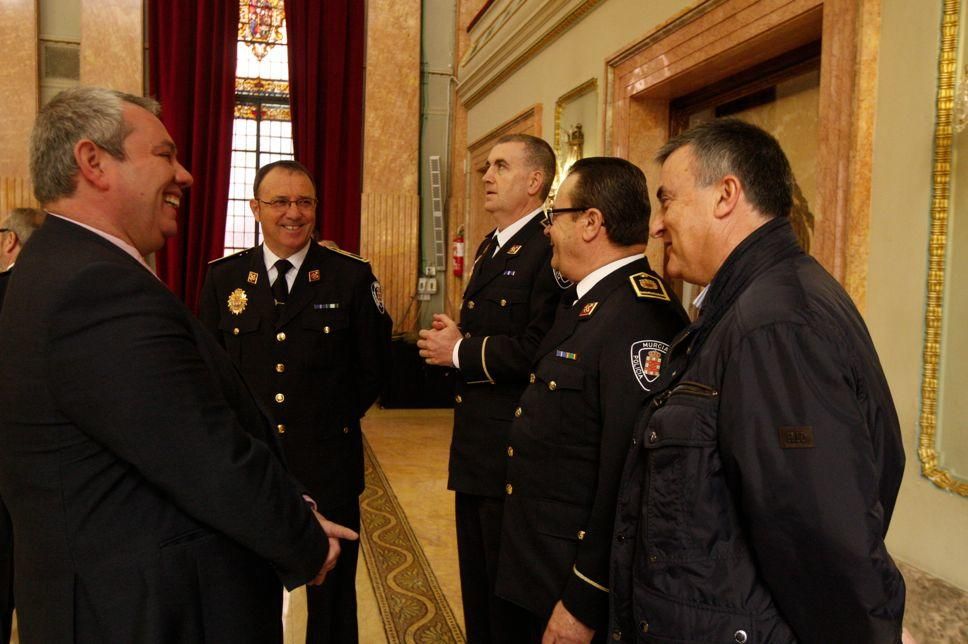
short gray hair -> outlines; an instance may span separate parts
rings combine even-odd
[[[35,230],[40,227],[46,217],[46,213],[41,210],[33,208],[14,208],[2,222],[2,227],[7,229],[15,234],[21,245],[25,243]]]
[[[30,146],[30,172],[36,198],[43,204],[74,195],[78,168],[74,155],[74,146],[80,140],[89,139],[116,159],[124,160],[124,140],[130,132],[122,116],[123,104],[128,103],[142,108],[157,116],[160,112],[160,104],[153,99],[97,87],[77,87],[62,91],[40,110],[31,135]]]
[[[540,200],[544,202],[550,192],[556,173],[556,159],[554,151],[546,141],[538,137],[521,133],[505,134],[496,141],[495,145],[506,143],[522,143],[525,147],[526,162],[531,169],[542,172],[543,180],[539,194]]]

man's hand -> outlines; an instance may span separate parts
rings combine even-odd
[[[419,332],[420,339],[417,343],[419,350],[419,355],[424,358],[427,364],[450,367],[454,366],[453,361],[453,348],[462,337],[461,333],[456,323],[448,316],[444,314],[435,314],[433,320],[431,329],[424,329]]]
[[[558,601],[555,606],[542,638],[542,644],[587,644],[591,642],[595,632],[577,619],[563,606],[562,602]]]
[[[354,540],[358,539],[359,535],[354,531],[348,528],[330,521],[314,510],[312,511],[324,532],[329,537],[329,549],[326,560],[322,568],[314,579],[308,583],[308,585],[317,586],[322,584],[326,576],[336,565],[340,552],[339,539]]]

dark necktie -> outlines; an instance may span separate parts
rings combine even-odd
[[[280,259],[274,265],[277,271],[277,275],[276,279],[272,285],[272,291],[276,306],[281,306],[286,302],[289,292],[286,278],[286,274],[293,265],[286,259]]]

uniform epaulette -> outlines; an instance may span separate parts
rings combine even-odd
[[[214,265],[222,262],[229,259],[239,257],[248,253],[253,249],[248,248],[226,256],[214,259],[208,262],[209,265]]]
[[[369,260],[353,253],[338,248],[334,248],[329,246],[323,246],[323,248],[340,254],[364,263],[369,263]]]
[[[662,281],[656,277],[646,272],[640,272],[629,276],[633,291],[639,299],[650,298],[665,301],[670,301],[670,298]]]

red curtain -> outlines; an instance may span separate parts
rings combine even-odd
[[[321,238],[335,241],[340,247],[355,252],[359,250],[363,112],[365,25],[365,3],[360,0],[284,0],[289,51],[290,91],[295,158],[310,170],[317,185],[319,202],[317,224]]]
[[[150,93],[163,104],[161,119],[176,143],[180,161],[193,175],[194,183],[182,201],[178,235],[172,238],[156,256],[159,277],[194,310],[208,260],[222,255],[230,175],[237,37],[239,10],[238,0],[156,0],[148,3]]]

